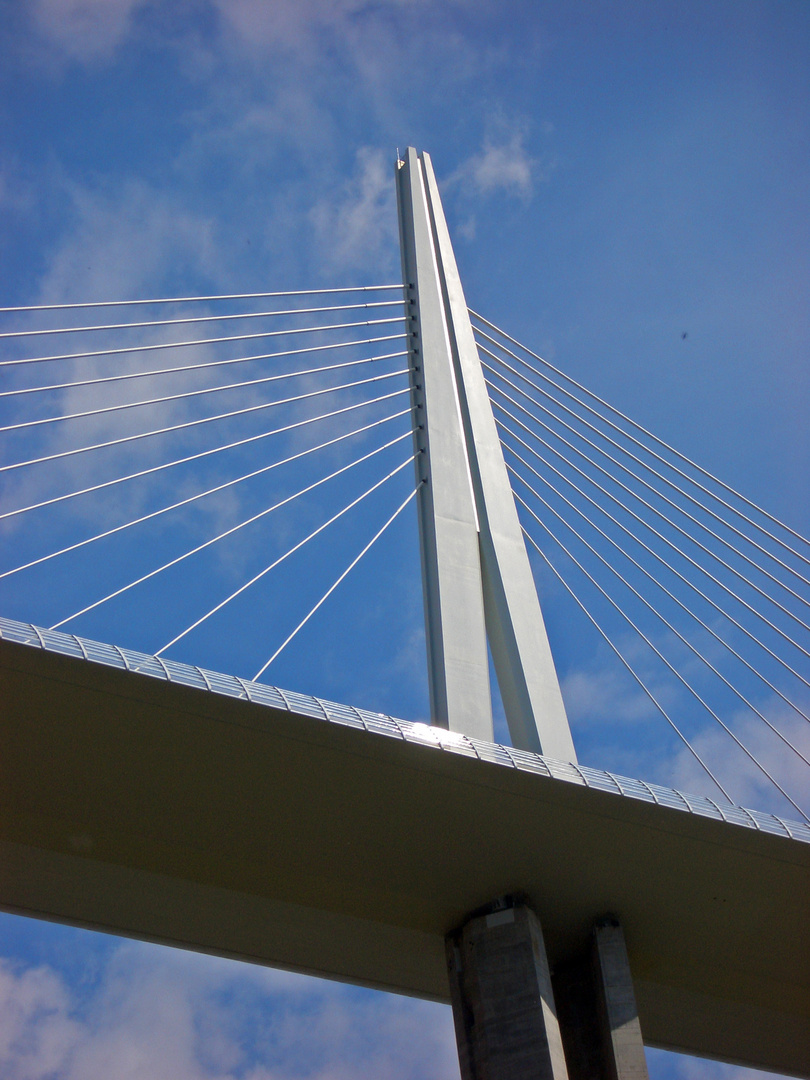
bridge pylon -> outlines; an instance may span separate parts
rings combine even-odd
[[[410,315],[409,350],[418,477],[422,481],[418,501],[432,723],[478,738],[493,739],[487,644],[488,639],[513,746],[574,763],[576,756],[548,640],[430,157],[409,147],[405,160],[396,163],[402,262]]]
[[[575,763],[576,755],[436,180],[429,155],[409,148],[396,167],[403,278],[407,290],[410,370],[417,475],[420,537],[432,723],[477,738],[494,739],[487,643],[490,647],[512,741],[515,747]],[[644,1080],[647,1073],[624,938],[618,920],[600,921],[593,930],[593,954],[576,965],[577,977],[561,979],[557,988],[566,1022],[560,1025],[540,921],[530,905],[511,898],[498,898],[446,936],[448,975],[463,1080],[609,1080]]]

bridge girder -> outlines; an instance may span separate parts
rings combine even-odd
[[[443,1001],[449,997],[443,938],[471,912],[503,893],[523,891],[540,915],[552,968],[576,956],[590,932],[594,913],[613,912],[624,927],[645,1043],[810,1077],[810,842],[689,812],[683,798],[661,788],[656,802],[596,789],[611,786],[607,773],[580,781],[572,767],[405,722],[358,720],[315,718],[318,702],[276,708],[42,649],[32,631],[29,645],[0,641],[0,906],[7,910],[279,966]]]

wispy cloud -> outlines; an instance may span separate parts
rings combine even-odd
[[[252,50],[281,45],[300,45],[326,30],[339,31],[371,6],[367,0],[277,0],[271,5],[259,0],[213,0],[223,24],[235,34],[243,48]],[[398,0],[390,1],[381,7],[400,7]]]
[[[525,199],[531,198],[535,184],[548,173],[541,168],[540,160],[531,156],[526,146],[527,133],[524,125],[499,120],[484,138],[481,149],[464,161],[453,174],[449,181],[452,186],[458,185],[462,192],[469,196],[487,196],[499,192]]]
[[[393,156],[387,158],[382,150],[364,146],[357,151],[354,176],[344,183],[339,197],[320,200],[310,211],[310,218],[323,254],[324,261],[331,271],[367,269],[374,266],[383,267],[390,273],[395,273],[393,253],[396,249],[396,212],[394,203]]]
[[[351,50],[358,26],[370,26],[412,14],[414,8],[428,9],[432,15],[485,6],[478,0],[398,0],[273,0],[272,4],[264,0],[195,0],[184,6],[209,38],[243,56],[266,56],[269,52],[294,53],[299,60],[322,51],[323,43],[331,41]],[[32,0],[30,15],[35,29],[55,50],[73,60],[93,65],[111,59],[137,28],[161,36],[177,33],[177,22],[171,18],[172,0]],[[201,47],[202,35],[199,29],[183,36],[188,47]]]
[[[128,34],[136,11],[147,6],[150,0],[34,0],[31,6],[34,21],[38,29],[51,44],[71,58],[85,62],[109,59]]]
[[[719,725],[713,724],[691,740],[697,752],[717,771],[718,776],[737,804],[769,811],[796,819],[798,813],[779,793],[760,767],[738,747]],[[756,759],[806,811],[810,812],[805,796],[807,766],[771,732],[761,720],[746,712],[729,719],[729,726]],[[802,720],[785,705],[774,699],[764,705],[762,710],[776,727],[806,756],[810,756],[810,733],[806,721]],[[672,785],[684,790],[705,791],[707,783],[705,775],[692,754],[684,747],[665,767]]]
[[[147,945],[126,943],[110,955],[91,991],[69,986],[55,971],[45,967],[27,968],[0,962],[0,1073],[9,1080],[226,1080],[284,1080],[305,1076],[318,1080],[346,1080],[362,1075],[404,1080],[451,1080],[458,1075],[450,1011],[440,1006],[355,989],[300,976]]]
[[[71,1017],[71,996],[67,987],[55,972],[43,967],[16,969],[6,962],[0,962],[0,1063],[4,1075],[10,1080],[45,1078],[58,1073],[81,1034],[81,1025]]]
[[[190,213],[169,196],[158,194],[142,183],[130,182],[114,193],[95,191],[75,185],[69,187],[72,209],[70,224],[56,245],[35,299],[44,304],[91,300],[108,301],[152,296],[171,290],[173,280],[192,272],[202,283],[216,281],[219,262],[214,253],[213,229],[208,220]],[[154,410],[144,408],[111,412],[39,428],[35,457],[145,429]],[[82,387],[50,393],[39,415],[64,415],[143,400],[169,391],[152,380],[136,380],[99,387]],[[87,457],[80,455],[53,462],[44,475],[25,470],[9,476],[6,486],[7,505],[27,505],[56,492],[84,487],[88,482]],[[30,338],[24,345],[22,356],[52,355],[104,348],[181,340],[189,335],[183,326],[118,333],[112,339],[106,334]],[[109,356],[71,360],[49,365],[51,381],[68,383],[144,368],[144,356],[123,354],[112,368]],[[178,347],[153,353],[156,368],[188,364],[188,351]],[[111,322],[137,320],[141,309],[110,308],[104,313]],[[119,510],[117,493],[94,508],[106,516]],[[55,324],[81,324],[81,315],[56,312]],[[131,448],[127,446],[117,457],[123,471],[131,471]],[[183,401],[173,406],[174,423],[186,417],[190,407]],[[210,351],[197,349],[193,359],[198,363],[210,358]],[[20,386],[31,382],[30,369],[21,369]],[[149,443],[143,456],[144,461],[161,450]],[[190,376],[172,384],[172,391],[185,389]],[[33,415],[25,404],[18,420]],[[168,424],[166,409],[155,418]],[[138,509],[127,496],[128,512]],[[115,454],[106,461],[115,468]],[[81,512],[79,502],[69,512]],[[173,316],[163,307],[161,317]]]
[[[617,664],[594,670],[580,670],[569,673],[561,684],[567,711],[572,721],[577,724],[604,723],[608,717],[625,725],[648,720],[658,714],[652,702]]]
[[[128,181],[119,186],[100,190],[74,184],[68,185],[73,227],[65,233],[51,259],[48,270],[41,283],[39,301],[48,303],[72,301],[124,299],[140,295],[159,296],[171,278],[190,272],[205,280],[215,279],[218,263],[211,220],[188,211],[181,202],[164,192],[156,191],[142,181]]]

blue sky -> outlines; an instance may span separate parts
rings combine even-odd
[[[432,153],[470,305],[805,535],[810,533],[808,477],[808,270],[810,11],[804,1],[496,3],[492,0],[277,0],[8,0],[0,5],[0,305],[330,287],[398,281],[400,273],[392,171],[397,147],[415,145]],[[5,916],[0,921],[0,1071],[11,1078],[264,1078],[369,1076],[451,1078],[457,1075],[448,1009]],[[346,590],[337,594],[299,650],[288,649],[265,677],[270,682],[418,720],[427,714],[414,516],[405,517]],[[687,787],[695,774],[627,719],[627,690],[596,645],[580,642],[552,585],[548,618],[575,731],[588,763]],[[215,559],[176,585],[171,606],[154,595],[65,628],[153,652],[197,614],[212,577],[236,584],[266,560],[247,539],[223,568]],[[269,608],[256,600],[169,655],[250,677],[267,658],[307,592],[306,571],[291,566]],[[66,570],[4,585],[1,614],[47,625],[65,616],[88,591],[87,581]],[[654,1077],[742,1077],[745,1072],[652,1053]],[[49,522],[4,532],[12,559],[68,526]],[[328,545],[330,579],[360,543],[350,530]],[[193,524],[201,530],[259,502],[255,492],[238,506],[222,501]],[[115,583],[121,561],[140,558],[136,540],[123,556],[104,555],[92,572]],[[405,480],[373,510],[379,525],[408,491]],[[121,509],[113,500],[86,511],[83,528]],[[739,797],[785,812],[751,781]],[[274,543],[315,514],[309,510],[279,529]],[[384,455],[391,469],[408,454],[400,447]],[[161,532],[158,550],[176,550]]]

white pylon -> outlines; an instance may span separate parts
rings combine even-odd
[[[430,157],[409,147],[404,161],[397,161],[397,185],[403,271],[409,304],[411,384],[414,406],[414,432],[420,472],[419,519],[432,723],[473,736],[493,740],[487,649],[488,638],[513,745],[571,762],[576,756],[538,599]]]

